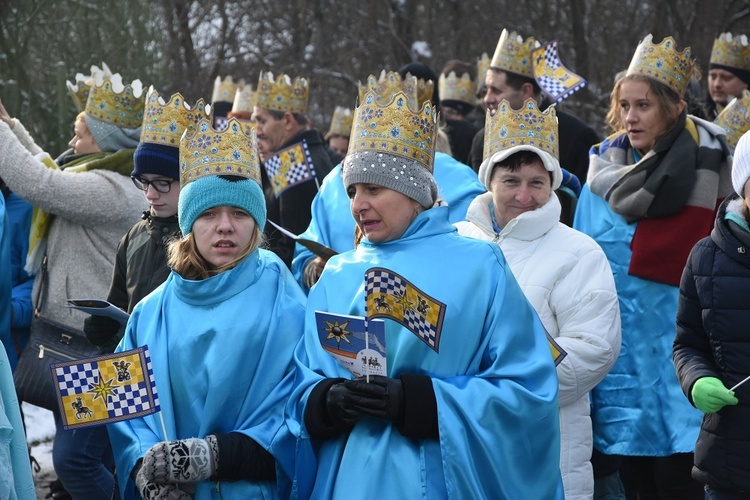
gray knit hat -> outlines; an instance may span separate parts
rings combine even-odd
[[[366,183],[379,185],[399,192],[428,208],[433,205],[437,197],[438,189],[433,174],[437,114],[433,106],[427,101],[418,112],[407,106],[407,97],[402,91],[390,96],[382,96],[379,103],[376,93],[370,89],[365,95],[355,113],[349,150],[343,165],[343,181],[346,188],[355,183]]]

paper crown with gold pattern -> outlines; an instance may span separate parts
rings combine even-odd
[[[475,84],[468,73],[465,73],[459,78],[452,70],[449,75],[441,74],[439,77],[439,83],[438,88],[441,101],[459,101],[469,104],[473,106],[477,104],[477,100],[475,94]]]
[[[750,129],[750,90],[744,89],[741,98],[734,98],[722,111],[713,122],[726,130],[727,143],[732,150],[734,150],[741,136]]]
[[[491,67],[491,61],[488,54],[485,51],[477,61],[477,83],[476,90],[478,91],[482,84],[485,82],[487,70]]]
[[[269,110],[282,111],[288,111],[294,113],[306,114],[308,107],[309,86],[307,79],[299,77],[295,77],[294,81],[288,76],[283,74],[274,79],[273,73],[269,72],[261,72],[256,92],[256,98],[255,106]]]
[[[84,111],[95,75],[101,73],[106,77],[113,75],[107,65],[103,63],[101,68],[95,65],[90,66],[90,75],[84,75],[78,72],[75,76],[75,83],[66,80],[66,84],[70,96],[78,112]]]
[[[532,63],[531,55],[533,50],[540,45],[533,37],[529,37],[524,41],[522,37],[515,32],[509,32],[504,28],[495,51],[490,63],[490,67],[531,78],[533,78]]]
[[[184,132],[194,133],[197,122],[203,119],[212,120],[211,105],[206,105],[202,97],[192,106],[188,105],[180,93],[173,94],[167,103],[151,85],[146,95],[145,111],[141,129],[140,142],[163,145],[178,148],[180,144],[180,140]]]
[[[117,73],[107,77],[103,73],[99,73],[94,76],[93,83],[86,103],[85,112],[90,117],[105,123],[128,129],[136,129],[140,127],[143,121],[145,98],[142,85],[140,80],[134,80],[131,84],[123,85],[121,74]]]
[[[332,118],[329,130],[326,135],[326,140],[332,136],[337,135],[349,137],[351,133],[354,116],[351,109],[337,106],[336,105]]]
[[[417,96],[418,106],[420,107],[426,102],[431,100],[433,96],[434,91],[434,87],[436,83],[431,80],[426,80],[415,76],[408,72],[406,74],[406,78],[412,77],[417,79]]]
[[[230,118],[227,122],[227,128],[218,132],[212,125],[210,119],[204,118],[197,123],[194,132],[190,133],[186,130],[180,141],[180,182],[182,186],[203,177],[214,175],[228,175],[244,177],[255,181],[260,184],[261,180],[257,142],[254,128],[246,128],[238,119]]]
[[[241,112],[252,113],[254,104],[255,93],[251,84],[238,86],[235,93],[233,101],[232,112]]]
[[[728,32],[719,35],[714,42],[712,49],[710,60],[710,64],[715,64],[750,71],[750,46],[746,35],[739,35],[733,36]]]
[[[358,81],[359,95],[359,103],[363,103],[365,94],[372,89],[376,103],[384,104],[390,101],[392,96],[399,92],[404,93],[407,105],[415,112],[419,107],[418,102],[418,78],[409,74],[402,78],[399,73],[390,71],[382,70],[378,78],[373,75],[369,75],[364,85]]]
[[[485,128],[485,139],[483,155],[484,159],[490,158],[496,152],[520,145],[532,146],[548,153],[559,160],[559,150],[558,123],[554,106],[548,107],[544,112],[540,111],[534,99],[528,98],[520,109],[514,110],[506,100],[501,101],[495,114],[487,113]]]
[[[244,80],[240,80],[239,82],[234,82],[232,76],[230,75],[223,79],[219,76],[217,76],[214,82],[211,103],[222,102],[232,103],[235,97],[235,93],[238,86],[244,85]]]
[[[648,34],[639,44],[628,68],[626,75],[640,75],[648,77],[660,82],[675,91],[679,96],[683,96],[688,83],[692,75],[693,67],[690,47],[685,48],[681,53],[676,50],[676,42],[671,36],[665,37],[660,44],[654,44],[652,35]]]
[[[428,101],[417,111],[408,106],[408,97],[403,91],[379,97],[375,91],[369,89],[355,111],[348,155],[364,151],[370,151],[389,154],[415,161],[432,173],[433,162],[437,133],[437,111]]]

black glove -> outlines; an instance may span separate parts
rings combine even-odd
[[[98,346],[104,346],[113,341],[121,327],[121,323],[107,316],[92,316],[87,317],[84,321],[84,333],[91,344]]]
[[[362,401],[362,396],[358,393],[351,391],[347,385],[350,382],[338,382],[330,387],[326,395],[326,408],[330,421],[336,425],[342,425],[351,428],[358,422],[365,413],[359,409],[359,405]]]
[[[402,380],[383,376],[369,376],[369,384],[364,377],[342,383],[348,390],[348,399],[354,403],[354,410],[368,415],[389,420],[398,424],[403,423],[404,392]]]
[[[305,425],[310,436],[317,439],[329,439],[350,431],[356,422],[366,414],[356,408],[357,400],[360,396],[347,389],[344,383],[347,379],[339,378],[328,378],[318,382],[311,392],[308,398],[304,416]]]

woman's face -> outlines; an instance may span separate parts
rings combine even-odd
[[[101,150],[95,141],[86,124],[85,119],[76,119],[74,126],[74,136],[68,144],[73,150],[75,154],[88,154],[101,152]]]
[[[212,207],[201,213],[195,221],[192,230],[198,251],[205,260],[214,266],[218,267],[233,262],[249,244],[255,232],[256,224],[252,216],[243,209],[229,206]]]
[[[542,206],[548,202],[552,191],[550,174],[544,167],[540,158],[532,163],[524,164],[514,171],[501,166],[494,169],[490,182],[490,189],[492,193],[496,222],[501,229],[509,222],[522,213],[534,210]]]
[[[356,183],[349,186],[347,192],[349,196],[351,212],[358,227],[369,241],[375,243],[383,243],[400,238],[418,214],[418,210],[414,201],[410,198],[397,191],[375,184]]]
[[[649,152],[660,138],[668,131],[674,119],[666,115],[647,82],[642,80],[626,80],[621,83],[619,98],[619,108],[621,120],[632,146],[643,154]]]

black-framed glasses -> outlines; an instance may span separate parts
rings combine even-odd
[[[174,179],[164,179],[148,180],[138,176],[131,176],[132,181],[137,188],[143,190],[144,192],[147,191],[149,186],[153,186],[156,191],[160,193],[168,193],[171,189],[172,184],[179,181]]]

